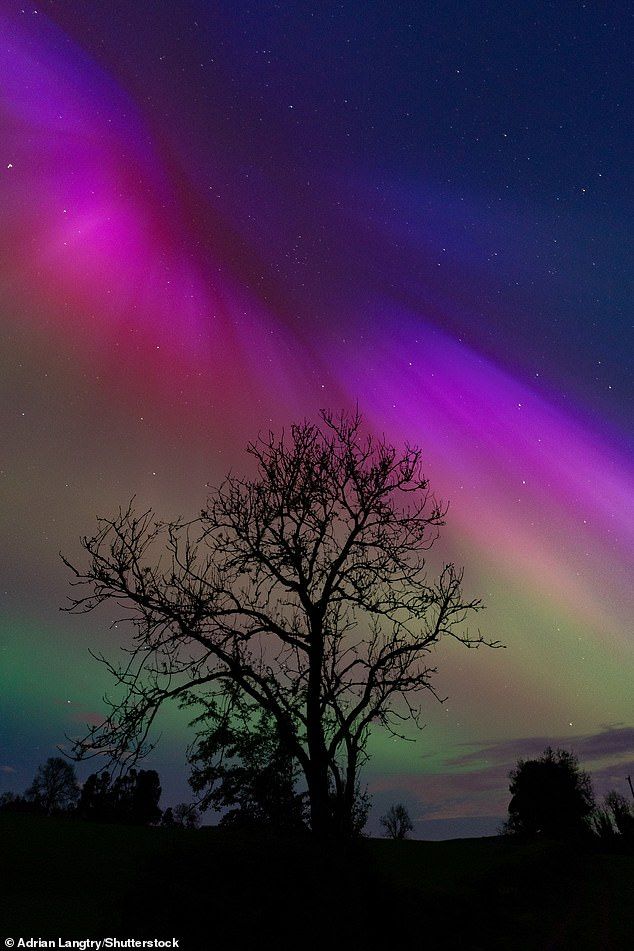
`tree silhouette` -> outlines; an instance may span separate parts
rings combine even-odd
[[[158,804],[162,793],[158,773],[153,770],[138,770],[132,769],[126,774],[113,779],[107,771],[90,775],[82,787],[77,809],[79,815],[83,818],[107,822],[120,822],[141,825],[149,825],[158,822],[162,814]]]
[[[0,812],[31,814],[42,814],[44,810],[39,803],[28,799],[24,796],[9,791],[0,795]]]
[[[603,807],[596,810],[594,820],[596,831],[600,837],[608,839],[617,835],[629,841],[634,841],[634,812],[628,800],[620,793],[615,790],[610,790],[604,798]]]
[[[380,818],[380,823],[389,838],[400,840],[406,838],[409,832],[413,831],[413,824],[407,810],[403,804],[397,804],[390,807],[387,813]]]
[[[32,783],[25,793],[26,799],[31,801],[47,815],[71,809],[76,803],[80,792],[74,768],[71,763],[60,757],[50,757],[45,764],[39,766]]]
[[[300,766],[308,789],[311,829],[318,835],[346,835],[352,832],[360,768],[365,761],[368,732],[373,723],[401,736],[403,721],[419,722],[421,693],[434,692],[430,654],[444,637],[451,637],[472,648],[486,642],[481,634],[471,636],[462,624],[481,604],[462,597],[462,572],[449,563],[430,581],[425,558],[445,520],[446,508],[435,500],[421,471],[421,450],[407,446],[400,452],[383,438],[364,436],[360,414],[334,416],[323,411],[320,426],[305,421],[277,438],[271,433],[246,448],[256,471],[252,479],[230,475],[210,495],[206,506],[194,520],[159,521],[150,510],[137,515],[131,504],[113,517],[100,519],[96,535],[81,539],[89,560],[85,568],[71,566],[75,585],[87,586],[88,592],[72,599],[68,611],[87,612],[108,601],[124,605],[134,633],[126,662],[119,666],[101,658],[125,693],[104,722],[75,744],[77,757],[105,753],[126,766],[152,747],[147,736],[159,708],[168,699],[193,697],[204,702],[235,692],[274,720],[282,744]]]
[[[105,771],[100,773],[94,773],[88,776],[81,789],[77,810],[80,817],[96,821],[111,821],[115,818],[114,813],[113,791],[111,785],[111,777],[109,772]]]
[[[539,834],[552,837],[563,837],[582,834],[589,830],[589,820],[595,810],[595,804],[591,781],[588,773],[580,769],[577,758],[570,752],[560,749],[554,751],[550,747],[536,760],[519,760],[517,766],[510,774],[510,790],[512,797],[508,807],[509,818],[506,824],[506,831],[534,836]]]
[[[176,805],[172,811],[172,823],[179,827],[192,830],[197,829],[200,825],[200,813],[195,805],[183,802]]]
[[[134,824],[143,825],[154,824],[160,820],[162,812],[158,805],[162,791],[158,774],[155,770],[140,770],[137,774],[132,794],[131,811],[131,820]]]
[[[203,810],[212,807],[217,810],[226,810],[220,824],[246,827],[273,827],[278,829],[299,830],[305,828],[305,797],[295,790],[301,771],[298,764],[280,738],[278,727],[271,714],[252,704],[245,703],[238,695],[229,703],[210,702],[204,714],[195,719],[200,731],[189,757],[192,768],[190,784],[199,797],[198,803]]]

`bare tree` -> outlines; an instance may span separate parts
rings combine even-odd
[[[77,757],[108,753],[112,759],[128,765],[152,747],[147,736],[158,709],[167,700],[232,703],[236,697],[255,704],[275,720],[281,740],[301,767],[309,793],[311,830],[319,835],[349,835],[369,728],[374,723],[400,736],[404,721],[419,721],[421,693],[434,692],[430,654],[445,636],[472,648],[489,641],[462,628],[466,617],[481,608],[479,600],[465,600],[461,591],[462,571],[447,563],[434,581],[428,578],[426,556],[444,522],[446,507],[435,500],[422,473],[420,449],[407,446],[400,452],[383,438],[364,435],[361,415],[321,413],[321,425],[303,422],[277,438],[272,432],[246,447],[258,471],[252,480],[231,475],[211,492],[206,506],[195,520],[157,521],[150,510],[138,515],[131,504],[113,517],[99,519],[97,534],[81,539],[90,560],[82,569],[65,562],[75,575],[73,583],[89,590],[71,599],[70,612],[87,612],[108,601],[124,606],[134,632],[126,663],[119,667],[101,657],[124,692],[104,723],[75,744]]]
[[[388,837],[396,840],[400,840],[406,838],[409,832],[413,831],[413,823],[405,806],[399,803],[391,807],[385,815],[380,818],[380,823]]]
[[[71,764],[61,757],[50,757],[45,764],[39,766],[32,783],[25,793],[26,799],[38,805],[47,815],[71,809],[76,803],[79,797],[80,791],[74,768]]]

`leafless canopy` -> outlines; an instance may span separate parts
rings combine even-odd
[[[319,426],[305,421],[278,438],[272,432],[246,447],[258,470],[253,480],[231,476],[211,491],[207,504],[196,519],[163,522],[149,510],[137,515],[132,503],[112,518],[99,519],[97,534],[81,539],[89,561],[83,569],[67,563],[80,590],[67,610],[85,613],[111,600],[123,606],[134,637],[123,667],[105,661],[124,693],[104,723],[75,744],[77,756],[105,753],[124,764],[147,752],[149,731],[158,709],[167,700],[240,694],[270,713],[305,775],[310,798],[313,831],[346,833],[370,725],[376,723],[398,735],[405,720],[418,720],[421,692],[433,690],[430,653],[442,638],[451,637],[472,648],[486,642],[480,634],[470,635],[463,622],[482,605],[462,598],[462,571],[448,563],[432,581],[426,569],[426,556],[444,522],[446,507],[436,502],[421,471],[421,451],[408,446],[400,452],[386,441],[364,434],[360,415],[322,413]]]

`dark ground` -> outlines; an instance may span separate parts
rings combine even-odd
[[[246,836],[209,828],[196,832],[103,825],[0,813],[0,947],[5,937],[179,937],[185,951],[203,951],[207,948],[273,947],[359,947],[373,939],[396,949],[405,942],[448,949],[601,949],[634,948],[634,856],[545,842],[528,844],[498,837],[437,842],[364,840],[347,850],[320,849],[308,839],[282,840],[264,836]]]

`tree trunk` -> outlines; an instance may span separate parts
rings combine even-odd
[[[310,811],[311,831],[315,837],[323,839],[332,837],[332,820],[330,806],[330,798],[328,792],[328,786],[327,771],[319,764],[311,763],[311,774],[308,778],[308,788],[310,803]]]
[[[307,744],[310,763],[307,778],[310,805],[311,829],[315,837],[326,838],[332,834],[332,826],[329,796],[327,757],[324,738],[321,708],[321,672],[323,657],[323,632],[319,622],[313,618],[311,625],[311,648],[309,658],[309,671],[306,700]]]
[[[343,801],[342,830],[342,836],[350,837],[354,834],[353,823],[353,816],[357,779],[357,760],[355,751],[349,750]]]

